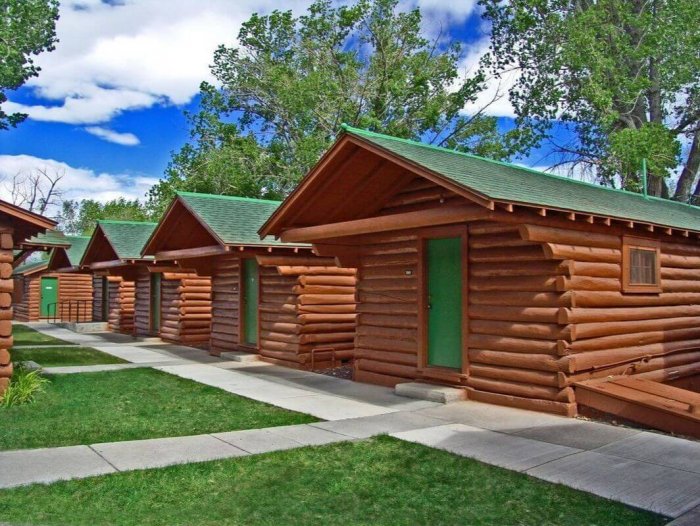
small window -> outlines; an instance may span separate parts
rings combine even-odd
[[[660,279],[659,243],[653,240],[625,237],[623,241],[623,292],[656,293],[661,292]]]

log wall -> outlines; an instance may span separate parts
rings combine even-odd
[[[93,277],[88,274],[47,272],[26,276],[16,276],[14,282],[15,287],[20,287],[24,290],[19,296],[20,300],[14,302],[15,320],[28,322],[40,320],[41,282],[41,277],[54,277],[58,278],[59,295],[58,299],[59,303],[66,301],[84,301],[80,308],[78,317],[77,304],[73,305],[73,311],[69,312],[68,306],[64,306],[63,310],[59,309],[57,319],[68,319],[70,313],[73,320],[77,319],[81,322],[88,322],[93,320],[94,311],[93,304]]]
[[[240,271],[240,258],[228,256],[217,258],[214,272],[211,279],[211,331],[209,349],[211,354],[218,355],[222,352],[238,350],[239,334],[239,293]]]
[[[161,322],[160,335],[162,339],[186,345],[206,346],[210,339],[211,334],[212,292],[211,279],[207,277],[201,277],[191,273],[171,273],[165,272],[162,277],[161,286]]]
[[[102,277],[97,275],[93,275],[92,279],[93,287],[93,320],[98,321],[108,321],[102,319],[103,317],[102,303],[103,299],[103,286]]]
[[[13,315],[12,298],[14,283],[12,278],[13,248],[13,238],[11,229],[0,229],[0,397],[4,392],[9,384],[13,368],[9,350],[13,345],[12,328],[12,319]]]
[[[150,313],[150,274],[146,268],[140,268],[135,281],[134,319],[134,334],[141,337],[153,335],[154,331],[151,330]]]
[[[115,276],[109,276],[109,299],[108,328],[109,330],[126,334],[133,334],[134,328],[135,283]]]

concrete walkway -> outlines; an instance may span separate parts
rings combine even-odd
[[[296,447],[365,438],[379,434],[386,434],[565,485],[677,519],[673,525],[696,524],[700,509],[700,443],[650,432],[469,401],[445,405],[395,396],[393,390],[257,362],[227,362],[197,349],[143,341],[118,342],[120,335],[110,335],[112,341],[105,343],[100,336],[75,334],[62,329],[41,327],[42,332],[76,343],[82,343],[142,365],[150,364],[163,371],[284,408],[311,414],[327,421],[313,424],[202,435],[49,449],[0,452],[0,487],[84,477],[119,471],[234,457]]]

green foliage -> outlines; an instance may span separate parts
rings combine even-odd
[[[151,216],[141,202],[137,200],[128,200],[122,197],[103,203],[89,199],[80,201],[70,200],[63,201],[60,219],[60,228],[68,234],[85,235],[91,235],[96,225],[98,220],[119,220],[148,221]]]
[[[0,11],[2,18],[0,25],[0,82],[0,105],[8,100],[5,91],[17,89],[32,77],[38,76],[40,68],[35,65],[32,57],[44,51],[52,51],[57,40],[55,32],[55,24],[58,17],[58,0],[0,0]],[[7,114],[0,107],[0,131],[16,126],[28,116],[20,113]]]
[[[8,408],[13,406],[17,406],[34,402],[36,395],[44,391],[49,380],[43,377],[39,370],[29,370],[19,364],[15,364],[14,371],[8,387],[4,393],[0,398],[0,407]]]
[[[648,157],[651,169],[650,193],[662,196],[666,190],[665,180],[680,164],[679,150],[682,142],[696,139],[700,129],[700,13],[696,0],[654,0],[650,2],[631,0],[510,0],[479,0],[492,27],[492,48],[484,63],[496,72],[516,68],[522,73],[510,95],[521,128],[529,129],[540,140],[547,137],[553,122],[562,121],[569,126],[575,137],[574,143],[559,145],[563,160],[594,169],[601,181],[610,184],[620,181],[625,188],[639,188],[638,172],[642,157]],[[687,201],[694,174],[689,181],[679,182],[675,197]],[[684,164],[693,165],[689,154]]]
[[[329,0],[316,0],[305,15],[295,18],[290,11],[274,11],[266,16],[255,14],[241,26],[237,47],[220,46],[214,54],[212,72],[220,88],[204,82],[201,87],[201,112],[190,116],[192,141],[174,154],[164,179],[150,192],[149,207],[160,212],[176,189],[276,198],[284,197],[332,143],[343,121],[354,126],[502,159],[521,149],[524,136],[518,130],[502,135],[497,128],[497,119],[479,113],[468,117],[461,112],[467,103],[475,101],[485,82],[481,71],[469,77],[457,69],[463,54],[459,44],[427,39],[421,32],[421,11],[400,9],[398,0],[361,0],[345,5],[336,5]]]

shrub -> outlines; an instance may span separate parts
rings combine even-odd
[[[37,394],[44,391],[45,386],[50,381],[41,375],[39,370],[28,370],[20,364],[16,364],[13,376],[7,389],[0,399],[0,407],[8,407],[33,402]]]

